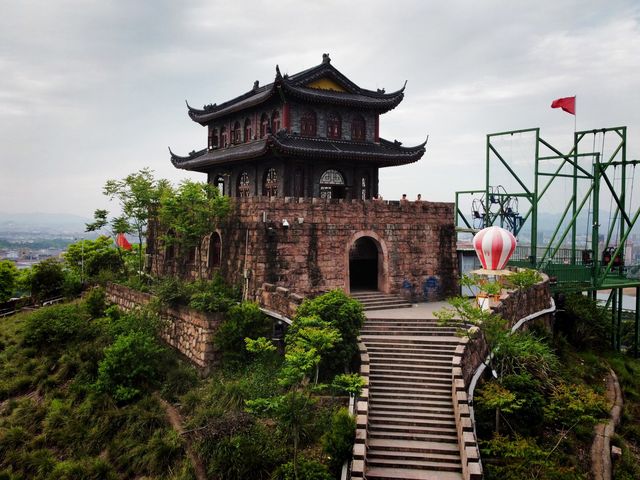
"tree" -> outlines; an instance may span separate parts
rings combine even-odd
[[[30,291],[33,298],[37,301],[41,301],[52,297],[61,293],[65,280],[65,276],[62,265],[57,259],[51,258],[34,265],[31,269],[29,273],[25,278],[26,286]]]
[[[11,298],[16,288],[19,273],[17,268],[14,263],[8,260],[2,260],[0,263],[0,303],[5,302]]]
[[[122,256],[114,246],[111,238],[105,236],[101,236],[94,240],[90,240],[84,239],[69,245],[64,255],[64,262],[66,267],[73,272],[83,278],[87,277],[91,278],[96,276],[102,271],[118,272],[122,270],[123,266],[123,260]]]
[[[199,264],[202,264],[202,251],[201,244],[204,237],[213,231],[220,222],[227,217],[230,210],[229,198],[220,194],[218,188],[211,184],[207,183],[184,180],[176,191],[163,196],[160,207],[159,216],[160,222],[166,233],[164,239],[166,244],[177,246],[179,251],[183,254],[195,250],[199,256]],[[199,267],[199,275],[202,276],[202,269]]]
[[[350,371],[354,359],[358,353],[357,338],[364,321],[364,315],[361,304],[348,296],[340,290],[334,290],[310,300],[305,300],[297,309],[294,324],[297,319],[304,317],[316,316],[337,330],[341,338],[335,344],[324,356],[323,361],[325,374],[344,373]]]
[[[120,180],[107,180],[102,192],[112,201],[116,199],[122,212],[121,216],[108,220],[108,210],[96,210],[94,214],[94,222],[87,225],[87,231],[101,230],[109,225],[114,236],[119,233],[135,233],[138,239],[138,274],[142,275],[143,265],[143,253],[142,244],[147,232],[147,227],[151,216],[155,215],[161,198],[170,188],[166,180],[156,180],[151,170],[145,168]]]

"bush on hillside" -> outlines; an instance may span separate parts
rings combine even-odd
[[[351,458],[355,438],[356,426],[356,420],[349,412],[347,408],[341,408],[332,414],[331,423],[331,429],[324,434],[322,438],[322,443],[323,449],[328,455],[332,473],[339,474],[345,461]]]
[[[340,290],[334,290],[310,300],[305,300],[298,308],[296,312],[296,318],[317,316],[339,331],[341,339],[332,349],[323,356],[321,370],[327,375],[332,376],[338,373],[344,373],[352,370],[358,354],[357,338],[365,318],[361,304],[348,296]]]
[[[225,319],[221,324],[216,334],[214,341],[221,353],[225,362],[236,362],[245,363],[251,358],[246,349],[245,338],[255,339],[259,337],[270,336],[272,331],[272,323],[270,319],[262,313],[257,304],[250,302],[245,302],[241,304],[232,306],[227,313]]]

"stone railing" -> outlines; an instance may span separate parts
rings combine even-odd
[[[218,327],[224,318],[222,313],[205,313],[186,307],[167,307],[161,309],[159,313],[163,321],[163,325],[160,333],[161,338],[168,344],[176,349],[205,374],[216,364],[219,358],[213,342],[213,338]],[[148,305],[154,297],[147,293],[137,291],[121,285],[111,283],[106,286],[107,300],[126,311],[134,310]]]
[[[357,418],[356,429],[356,435],[353,450],[353,458],[351,468],[351,478],[364,478],[365,462],[365,455],[367,447],[368,437],[367,427],[368,423],[369,377],[370,369],[368,352],[365,344],[361,341],[358,342],[361,363],[360,374],[365,380],[365,385],[360,395],[357,400],[356,407]]]
[[[256,293],[256,302],[263,308],[277,313],[290,319],[294,317],[297,309],[304,299],[303,296],[293,293],[289,289],[282,287],[278,287],[269,283],[263,283]]]

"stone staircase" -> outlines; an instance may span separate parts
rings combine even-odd
[[[368,318],[361,332],[361,340],[366,346],[369,358],[369,397],[367,427],[367,444],[365,454],[365,479],[370,480],[396,479],[417,480],[462,480],[462,466],[452,400],[452,359],[460,340],[455,334],[455,328],[437,326],[436,320],[416,318],[414,314],[396,318]]]
[[[386,294],[382,292],[370,290],[351,291],[351,297],[362,303],[364,311],[375,310],[382,310],[412,307],[412,304],[401,298],[390,294]]]

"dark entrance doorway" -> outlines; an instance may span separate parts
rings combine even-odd
[[[369,237],[359,237],[351,247],[349,254],[349,263],[350,287],[351,291],[358,290],[378,290],[378,256],[379,254],[377,245],[373,239]]]

